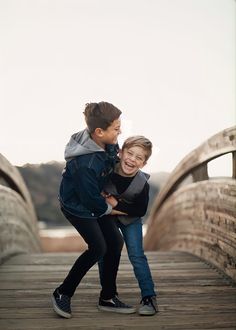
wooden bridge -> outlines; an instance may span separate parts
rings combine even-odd
[[[151,317],[141,317],[136,314],[122,315],[98,311],[96,306],[100,289],[97,266],[93,267],[84,278],[72,300],[73,318],[68,320],[59,318],[52,310],[50,299],[51,292],[64,277],[78,254],[74,253],[47,254],[41,252],[37,227],[37,222],[30,196],[18,171],[1,155],[0,160],[0,250],[1,254],[0,279],[0,330],[15,329],[160,329],[236,329],[236,152],[236,126],[215,135],[184,158],[172,173],[153,204],[145,238],[145,245],[150,266],[158,291],[159,313]],[[139,303],[139,290],[130,263],[124,250],[118,276],[119,293],[122,299],[134,305]],[[232,178],[208,179],[207,165],[213,159],[228,153],[232,154]],[[185,185],[186,177],[192,177],[192,183]]]

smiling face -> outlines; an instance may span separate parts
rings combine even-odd
[[[121,132],[121,123],[120,119],[117,119],[113,121],[111,125],[106,128],[108,129],[96,128],[94,132],[94,133],[91,134],[92,139],[100,146],[104,149],[106,144],[116,144],[118,139],[118,136]]]
[[[121,175],[126,176],[134,176],[138,171],[140,169],[146,164],[146,160],[147,156],[146,152],[142,147],[138,146],[133,146],[129,148],[124,148],[124,149],[120,151],[119,156],[120,154],[120,166],[119,171]]]
[[[121,132],[121,120],[119,119],[117,119],[112,122],[112,123],[106,130],[102,130],[102,139],[101,139],[103,143],[108,144],[116,144],[118,139],[118,136]]]

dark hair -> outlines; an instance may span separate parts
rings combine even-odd
[[[122,112],[120,110],[110,103],[106,102],[101,102],[97,103],[86,103],[84,113],[87,126],[87,127],[90,133],[94,132],[96,128],[100,128],[104,130],[105,130],[111,125],[114,120],[118,119]]]

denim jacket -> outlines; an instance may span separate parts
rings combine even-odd
[[[66,147],[65,152],[66,165],[62,173],[62,178],[59,191],[59,200],[62,208],[67,212],[75,216],[82,218],[95,219],[103,215],[110,213],[112,209],[110,205],[106,203],[105,199],[101,196],[101,192],[109,176],[113,169],[117,159],[118,145],[107,145],[105,150],[98,146],[91,138],[87,130],[73,134]]]

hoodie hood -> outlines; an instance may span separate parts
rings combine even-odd
[[[104,149],[103,149],[92,140],[89,133],[87,129],[84,129],[84,130],[74,134],[71,137],[65,148],[64,157],[66,161],[70,160],[75,157],[78,156],[92,153],[97,152],[104,152]]]

